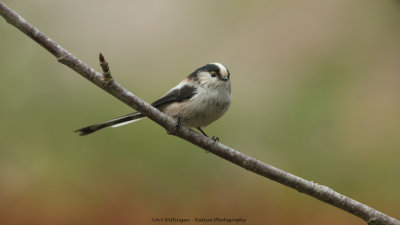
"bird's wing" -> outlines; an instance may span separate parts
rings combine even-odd
[[[157,107],[159,107],[163,105],[175,102],[181,102],[185,100],[191,99],[196,93],[196,88],[195,86],[186,84],[187,85],[179,85],[169,91],[162,97],[158,100],[152,103],[152,106]]]

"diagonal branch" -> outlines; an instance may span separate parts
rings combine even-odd
[[[205,137],[185,127],[175,129],[175,121],[163,113],[142,100],[124,88],[110,77],[106,74],[105,63],[102,67],[104,76],[85,64],[32,25],[3,3],[0,1],[0,13],[6,20],[9,23],[17,28],[43,47],[56,57],[59,62],[69,67],[82,76],[129,106],[143,114],[166,129],[171,134],[179,137],[245,169],[253,172],[270,179],[332,205],[337,207],[365,220],[369,224],[383,224],[400,225],[400,221],[357,201],[336,192],[330,188],[304,179],[269,165],[262,162],[237,151],[229,147]]]

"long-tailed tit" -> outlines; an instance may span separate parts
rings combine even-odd
[[[210,63],[196,70],[188,76],[176,86],[168,91],[164,96],[152,103],[152,105],[173,118],[177,120],[177,124],[181,124],[187,127],[193,127],[198,129],[203,135],[208,136],[202,129],[218,119],[227,111],[231,103],[231,94],[230,73],[226,67],[219,63]],[[86,135],[101,129],[108,127],[117,127],[134,122],[145,117],[145,116],[138,112],[135,112],[124,116],[101,123],[82,128],[75,131],[82,135]]]

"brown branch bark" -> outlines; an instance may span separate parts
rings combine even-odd
[[[140,112],[166,129],[171,134],[177,136],[245,169],[253,172],[289,187],[344,210],[364,220],[369,224],[381,224],[400,225],[400,221],[357,201],[336,192],[330,188],[304,179],[274,167],[248,156],[222,144],[205,137],[185,127],[174,129],[175,124],[174,120],[131,93],[115,81],[111,79],[104,79],[102,75],[85,64],[32,25],[3,3],[0,1],[0,13],[6,20],[9,23],[17,28],[43,47],[56,57],[59,62],[69,67],[87,79],[129,106]]]

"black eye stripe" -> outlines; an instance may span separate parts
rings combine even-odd
[[[214,64],[208,64],[204,66],[199,68],[193,72],[193,73],[188,76],[189,79],[198,80],[198,73],[201,72],[207,72],[211,74],[212,77],[211,71],[212,72],[216,72],[216,76],[221,76],[221,68],[218,66]],[[229,72],[227,73],[229,74]],[[229,75],[227,76],[229,77]]]
[[[217,65],[213,64],[208,64],[203,67],[199,69],[205,71],[212,73],[211,72],[213,71],[217,73],[218,75],[220,71],[220,69]]]

